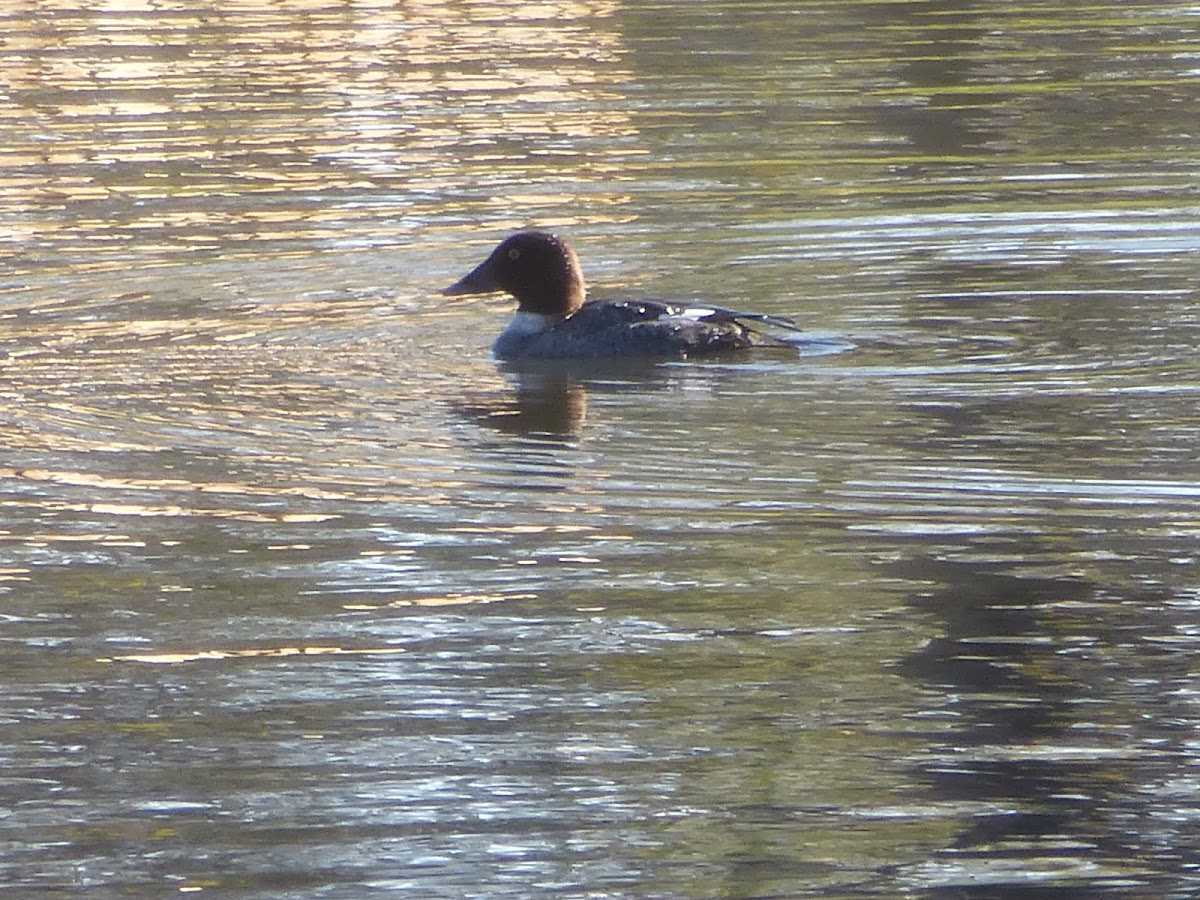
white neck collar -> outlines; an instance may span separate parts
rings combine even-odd
[[[549,330],[560,321],[560,317],[539,313],[518,310],[502,334],[512,336],[521,336],[541,333]]]

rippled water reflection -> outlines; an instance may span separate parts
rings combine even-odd
[[[935,3],[314,3],[204,9],[173,3],[14,4],[7,10],[0,157],[0,438],[1,723],[0,883],[22,892],[356,897],[401,888],[423,896],[1189,896],[1195,893],[1197,414],[1195,9],[1155,2],[1060,7]],[[798,318],[817,337],[801,355],[661,367],[499,368],[486,354],[505,305],[436,295],[509,229],[553,226],[576,243],[597,296],[639,293],[703,299]]]

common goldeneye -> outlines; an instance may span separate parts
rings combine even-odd
[[[498,245],[484,262],[443,292],[447,296],[505,291],[515,297],[519,306],[513,319],[493,344],[493,353],[500,359],[541,358],[545,359],[637,357],[686,358],[711,355],[761,346],[790,346],[785,342],[751,329],[751,324],[789,331],[801,330],[791,321],[766,315],[652,300],[585,301],[584,280],[577,256],[565,242],[550,233],[531,231],[514,234]]]

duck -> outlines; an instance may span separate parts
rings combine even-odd
[[[655,300],[587,300],[585,282],[577,255],[565,241],[549,232],[533,230],[515,233],[503,240],[482,263],[441,293],[452,296],[506,292],[518,301],[516,313],[494,342],[492,352],[500,360],[543,359],[636,358],[689,359],[740,352],[759,347],[787,347],[789,342],[767,331],[798,332],[802,329],[789,319],[710,306]]]

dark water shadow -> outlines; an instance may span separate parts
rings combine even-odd
[[[1182,862],[1197,849],[1164,785],[1177,783],[1195,763],[1174,703],[1156,686],[1188,678],[1186,661],[1145,645],[1163,625],[1164,597],[1151,593],[1130,597],[1079,578],[1016,574],[998,564],[918,559],[888,566],[890,573],[933,583],[929,591],[913,598],[912,605],[941,625],[942,634],[897,664],[901,673],[938,697],[942,707],[934,717],[951,728],[930,730],[927,752],[915,762],[914,779],[934,801],[962,811],[968,824],[951,844],[936,854],[916,879],[927,889],[920,896],[966,898],[1138,896],[1197,883],[1196,875]]]

